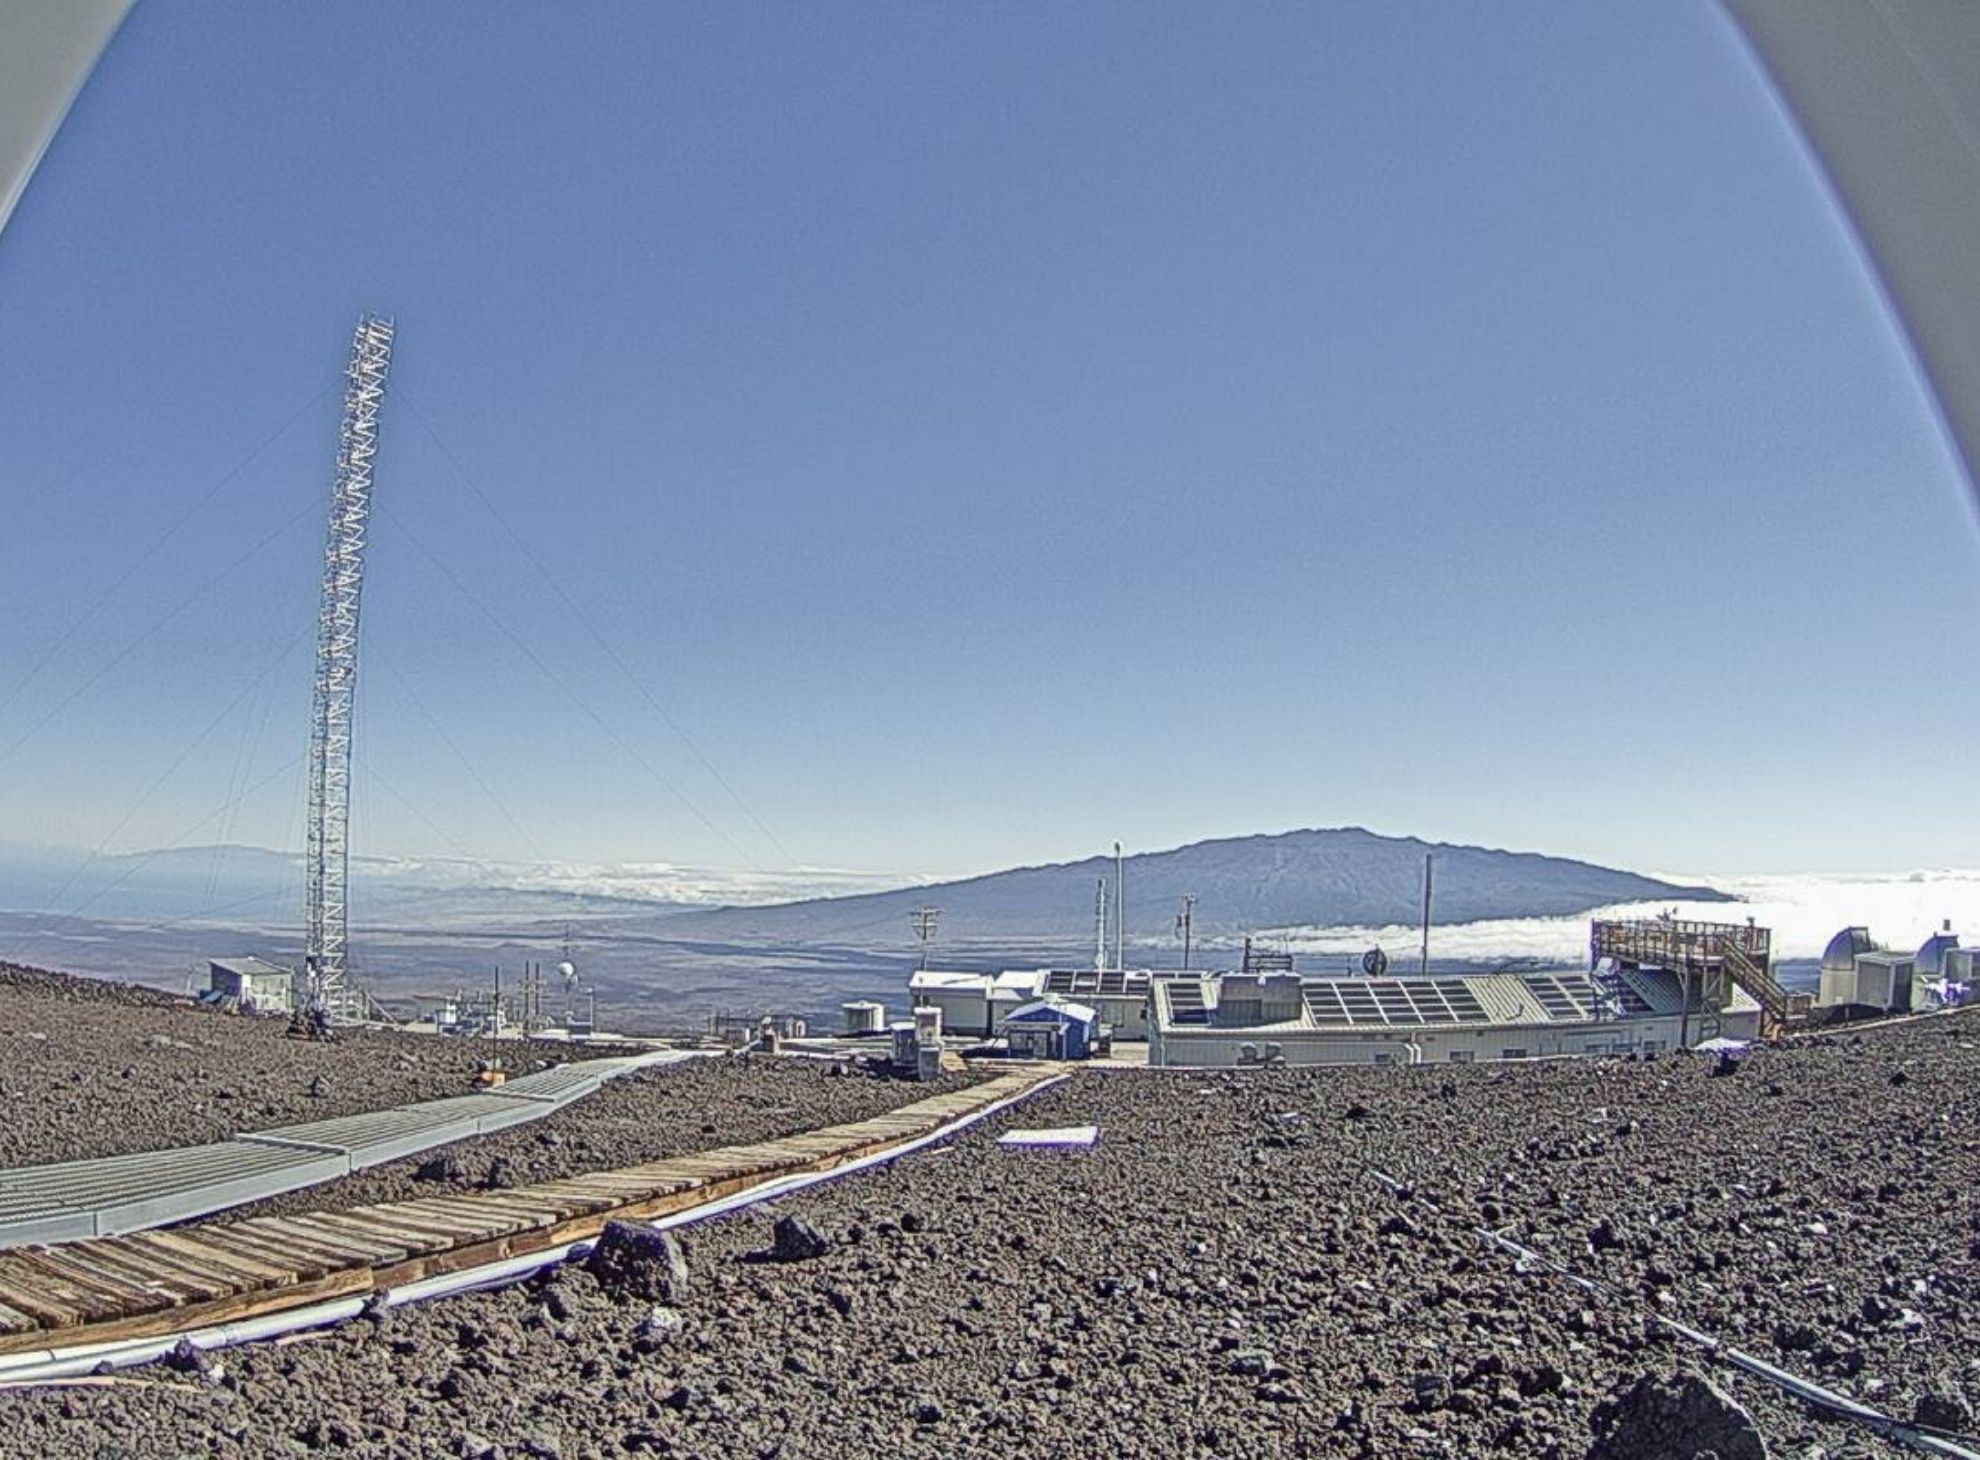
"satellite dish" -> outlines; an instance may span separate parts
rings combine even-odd
[[[1387,956],[1379,946],[1367,951],[1362,957],[1361,964],[1364,973],[1372,977],[1380,977],[1386,972],[1388,965]]]

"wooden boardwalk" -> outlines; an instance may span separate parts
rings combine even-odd
[[[730,1147],[510,1190],[460,1193],[290,1217],[265,1217],[0,1251],[0,1353],[161,1335],[251,1317],[330,1298],[364,1294],[590,1238],[610,1219],[649,1219],[713,1201],[788,1174],[825,1169],[906,1143],[970,1113],[1023,1093],[1051,1075],[1036,1067],[1019,1069],[958,1092],[923,1099],[871,1119],[753,1145]]]

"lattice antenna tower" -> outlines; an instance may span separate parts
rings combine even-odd
[[[350,775],[361,590],[378,430],[394,338],[393,322],[366,314],[356,325],[349,364],[325,549],[312,706],[306,856],[306,935],[302,991],[307,1008],[337,1017],[347,1015],[358,999],[347,983],[347,896]]]

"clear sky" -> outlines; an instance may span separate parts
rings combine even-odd
[[[228,839],[299,848],[314,601],[344,353],[359,310],[399,320],[365,605],[356,851],[956,872],[1292,826],[1342,824],[1678,870],[1974,866],[1980,584],[1974,513],[1902,339],[1800,143],[1724,15],[1708,3],[1197,6],[292,5],[142,0],[81,97],[0,243],[0,839],[123,849]]]

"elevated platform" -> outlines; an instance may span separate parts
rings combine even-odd
[[[1771,973],[1771,930],[1751,923],[1735,924],[1659,918],[1636,920],[1596,920],[1591,924],[1590,967],[1599,969],[1605,961],[1625,975],[1645,970],[1662,970],[1679,980],[1683,1005],[1708,1020],[1735,1006],[1735,989],[1751,998],[1761,1008],[1763,1033],[1777,1033],[1796,1012],[1792,998]],[[1639,981],[1636,992],[1646,992]]]

